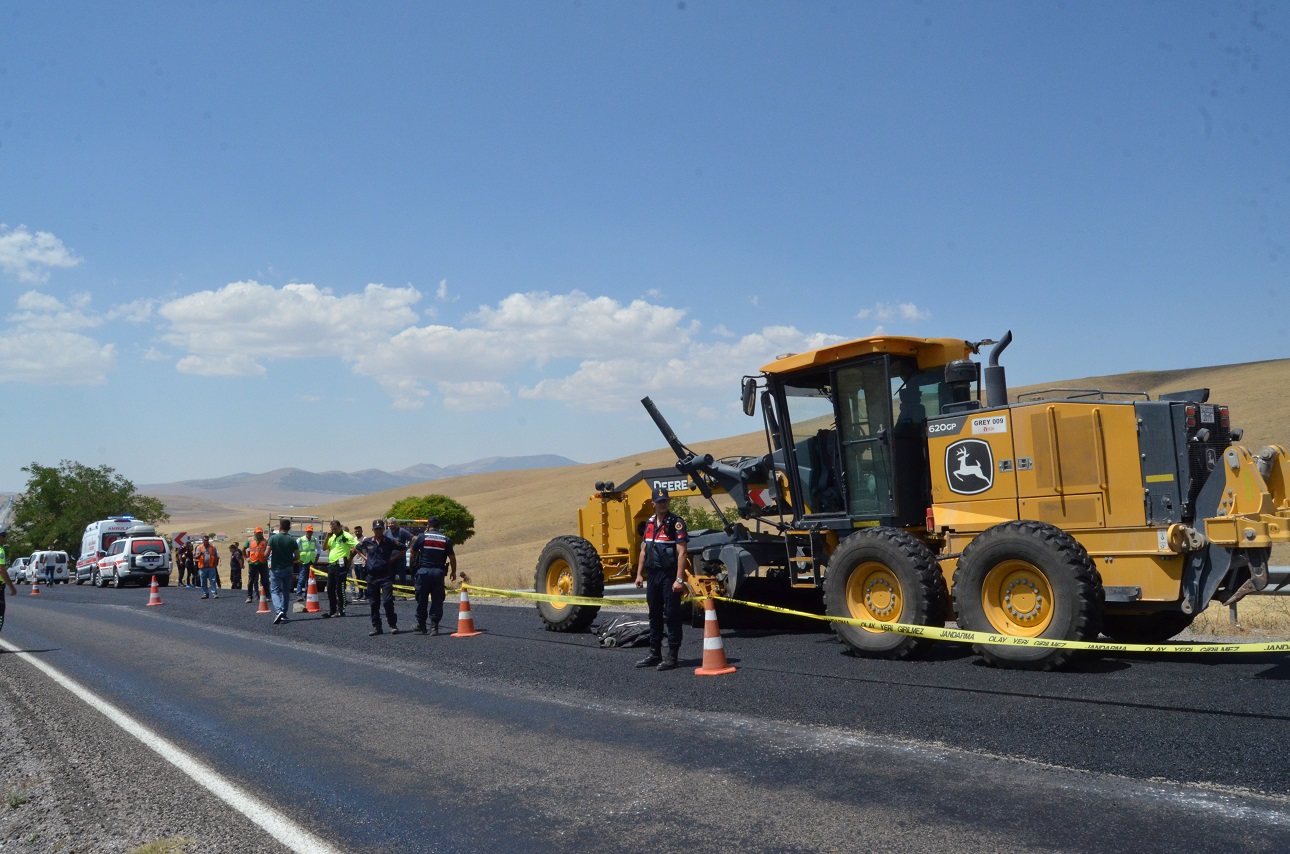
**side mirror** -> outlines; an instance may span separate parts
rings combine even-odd
[[[742,381],[741,394],[741,399],[742,409],[745,415],[750,416],[754,415],[755,409],[756,379],[752,377],[744,377]]]

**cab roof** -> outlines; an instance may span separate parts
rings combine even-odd
[[[818,368],[866,355],[885,354],[915,357],[921,370],[942,366],[954,360],[969,357],[973,351],[966,340],[949,338],[920,338],[896,336],[876,336],[852,340],[797,354],[787,355],[769,363],[760,369],[766,375],[792,374],[807,369]]]

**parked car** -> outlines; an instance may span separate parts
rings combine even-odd
[[[21,557],[16,559],[8,568],[8,572],[10,579],[15,585],[26,582],[26,570],[30,561],[29,557]]]
[[[41,583],[47,583],[52,576],[53,583],[68,583],[70,577],[69,572],[69,557],[65,551],[57,550],[41,550],[33,553],[30,557],[30,561],[26,569],[26,579],[29,583],[34,577]]]
[[[133,582],[141,586],[149,584],[153,576],[157,577],[160,586],[169,586],[171,566],[169,551],[165,539],[158,535],[152,526],[136,525],[128,530],[122,537],[111,543],[106,554],[100,559],[93,571],[91,580],[95,587],[113,586],[119,588]]]

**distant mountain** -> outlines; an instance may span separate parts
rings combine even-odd
[[[284,468],[262,473],[241,472],[216,478],[179,481],[174,483],[140,485],[136,489],[148,495],[207,499],[231,505],[253,506],[262,505],[305,506],[334,501],[344,497],[367,495],[433,480],[487,472],[549,468],[580,465],[574,461],[558,455],[533,455],[518,457],[492,457],[449,466],[418,464],[394,472],[372,469],[350,472],[333,471],[311,472],[295,468]]]

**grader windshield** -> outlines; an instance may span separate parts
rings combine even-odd
[[[847,519],[883,520],[897,524],[916,524],[923,519],[930,495],[924,440],[927,417],[940,415],[944,370],[920,371],[914,358],[882,355],[781,378],[784,444],[791,448],[792,462],[787,471],[793,495],[802,497],[795,508],[797,516],[834,516]]]

